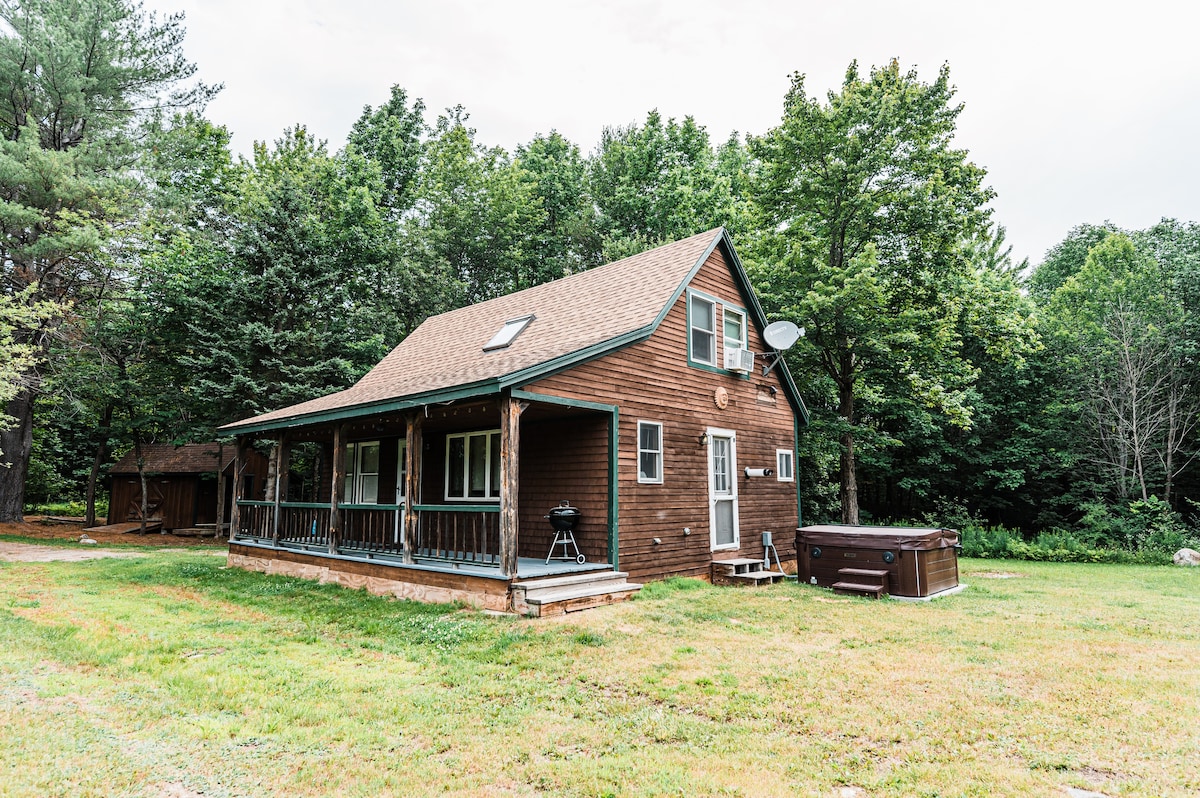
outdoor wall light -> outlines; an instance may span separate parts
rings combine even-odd
[[[698,440],[701,447],[709,445],[710,440],[709,433],[705,432],[700,434]]]

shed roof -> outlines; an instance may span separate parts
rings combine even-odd
[[[605,353],[649,336],[702,264],[719,244],[724,243],[735,271],[745,278],[724,228],[718,228],[583,272],[428,318],[356,384],[346,390],[223,426],[222,431],[241,433],[390,410],[498,391]],[[532,321],[505,347],[484,349],[506,322],[533,315]],[[805,413],[793,389],[791,398],[801,414]],[[753,301],[759,320],[763,316]]]
[[[171,444],[144,444],[142,450],[145,461],[144,467],[147,472],[180,474],[215,473],[218,469],[218,445],[214,443],[208,444],[188,444],[177,447]],[[137,473],[136,452],[132,450],[122,457],[109,471],[114,474]],[[227,461],[232,459],[232,449],[226,456]]]

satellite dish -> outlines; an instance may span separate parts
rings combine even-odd
[[[789,321],[777,321],[767,326],[763,332],[763,339],[773,350],[782,351],[789,349],[805,333],[804,329]]]

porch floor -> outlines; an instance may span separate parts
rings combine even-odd
[[[242,545],[269,550],[294,551],[334,559],[367,562],[400,568],[442,572],[497,579],[503,579],[497,566],[416,555],[413,563],[405,563],[395,554],[345,550],[335,555],[329,554],[326,547],[283,542],[277,547],[250,537],[238,536],[233,542]],[[510,581],[517,581],[555,576],[614,570],[611,564],[604,562],[594,562],[578,563],[573,560],[550,560],[549,564],[544,559],[519,557],[516,576]]]

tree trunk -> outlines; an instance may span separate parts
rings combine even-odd
[[[16,420],[13,426],[0,432],[0,523],[19,523],[23,521],[23,510],[25,487],[32,442],[33,409],[34,397],[33,390],[26,388],[7,404],[5,412]]]
[[[849,525],[859,525],[859,507],[853,432],[854,414],[854,403],[853,382],[839,384],[839,415],[846,427],[840,438],[841,445],[840,468],[840,497],[842,512],[842,523]]]
[[[87,483],[85,528],[94,527],[96,522],[95,501],[96,487],[100,470],[107,456],[110,425],[114,407],[110,404],[106,404],[102,412],[99,431],[99,438],[94,459]]]
[[[148,510],[148,490],[147,481],[145,473],[145,464],[140,435],[135,434],[135,456],[141,491],[140,514],[140,521],[139,534],[145,535]]]

